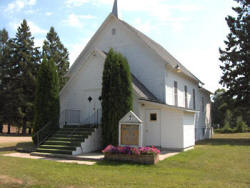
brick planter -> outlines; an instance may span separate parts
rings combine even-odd
[[[146,164],[156,164],[159,160],[159,156],[158,154],[154,155],[136,155],[120,154],[115,154],[105,153],[105,155],[104,155],[106,160],[119,161],[123,161],[135,163]]]

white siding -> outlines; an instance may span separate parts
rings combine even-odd
[[[194,114],[190,113],[184,113],[183,126],[183,147],[185,148],[190,147],[195,145],[195,135],[194,118]]]
[[[165,79],[166,98],[166,100],[165,102],[170,105],[174,105],[174,81],[177,81],[178,85],[178,106],[181,107],[185,107],[185,93],[184,88],[186,84],[187,87],[188,107],[188,108],[193,109],[193,96],[192,98],[193,93],[192,90],[195,89],[197,94],[198,87],[197,84],[189,80],[184,78],[176,73],[173,72],[167,69],[164,70],[166,70]],[[197,102],[197,95],[196,97],[196,104]],[[197,109],[197,104],[196,107]]]
[[[170,105],[174,105],[174,81],[177,81],[178,85],[178,106],[181,107],[185,107],[185,92],[184,88],[186,84],[187,88],[187,98],[188,106],[186,106],[190,109],[194,109],[193,102],[193,88],[195,91],[195,110],[197,111],[195,117],[195,134],[196,140],[198,140],[206,138],[206,136],[203,136],[202,131],[203,128],[206,128],[211,126],[210,110],[210,94],[202,90],[198,87],[198,83],[196,83],[190,80],[183,77],[180,73],[174,72],[173,71],[166,68],[165,79],[166,99],[166,103]],[[202,97],[204,98],[204,102],[205,110],[203,113],[202,108]]]
[[[200,106],[201,108],[197,118],[196,119],[196,140],[200,140],[202,139],[209,138],[211,137],[211,133],[210,129],[211,125],[211,110],[210,95],[207,93],[203,91],[200,91]],[[202,108],[202,96],[204,99],[204,106],[205,108],[203,112]],[[203,133],[204,131],[204,135]]]

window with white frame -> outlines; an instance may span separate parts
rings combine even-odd
[[[195,99],[196,99],[195,93],[195,89],[193,89],[193,108],[195,111],[196,107],[196,103]]]
[[[150,113],[150,121],[157,121],[157,113]]]
[[[188,108],[188,101],[187,90],[187,86],[185,84],[184,88],[185,96],[184,94],[185,100],[184,98],[185,104],[185,108]]]
[[[177,81],[174,81],[174,105],[177,106],[178,106],[178,85]]]
[[[112,35],[115,35],[116,33],[116,29],[114,27],[112,30]]]

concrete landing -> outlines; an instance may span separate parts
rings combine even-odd
[[[98,161],[99,160],[103,160],[104,158],[104,154],[102,153],[88,153],[84,154],[81,154],[76,156],[76,157],[87,160],[94,160]]]

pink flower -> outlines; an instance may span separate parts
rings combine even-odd
[[[103,153],[120,154],[137,155],[155,155],[160,153],[160,151],[156,148],[154,146],[150,147],[138,147],[140,148],[126,146],[124,147],[120,147],[122,146],[117,147],[110,145],[109,145],[103,150],[102,151]]]
[[[112,149],[114,146],[110,145],[109,145],[103,150],[101,151],[104,153],[109,153]]]

